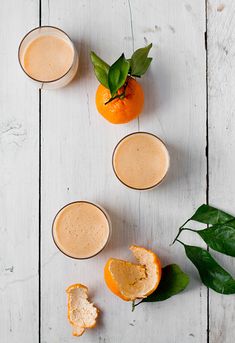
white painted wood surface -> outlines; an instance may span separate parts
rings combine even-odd
[[[235,213],[235,186],[234,182],[235,168],[234,158],[235,140],[234,129],[235,131],[235,119],[234,115],[235,109],[234,95],[235,89],[235,2],[227,0],[222,2],[218,1],[209,1],[208,8],[208,76],[209,103],[208,105],[209,115],[209,181],[209,200],[213,205],[221,206],[230,213]],[[214,292],[210,292],[210,341],[214,343],[218,342],[229,343],[234,342],[235,332],[235,296],[222,296]],[[234,275],[235,266],[235,262],[234,258],[224,257],[219,254],[214,254],[224,267]]]
[[[115,343],[143,342],[178,343],[233,342],[235,328],[233,324],[235,311],[232,297],[224,297],[210,292],[209,320],[210,334],[207,338],[207,289],[202,286],[192,265],[186,259],[180,246],[169,247],[179,225],[202,203],[206,201],[206,120],[207,116],[206,57],[204,34],[206,27],[205,0],[122,0],[42,0],[41,25],[55,25],[65,30],[75,42],[80,54],[79,76],[66,88],[54,91],[42,91],[41,164],[41,325],[39,329],[38,260],[39,232],[39,106],[38,91],[30,85],[17,65],[17,47],[21,37],[39,22],[38,1],[5,1],[1,2],[0,20],[1,30],[0,38],[1,42],[0,60],[3,67],[0,84],[0,201],[1,205],[0,218],[0,343],[14,342],[35,343],[39,341],[38,328],[42,343],[96,342]],[[232,192],[234,165],[232,153],[235,145],[233,134],[233,94],[235,78],[233,74],[234,62],[234,5],[232,1],[209,0],[208,11],[208,62],[209,170],[209,201],[218,206],[223,206],[233,213],[234,192]],[[133,314],[129,303],[123,302],[108,291],[103,280],[103,266],[108,257],[129,258],[128,246],[133,243],[143,245],[156,250],[164,264],[175,262],[191,275],[191,282],[187,291],[164,303],[140,305]],[[140,118],[126,125],[115,126],[105,121],[96,111],[94,100],[97,84],[89,59],[89,50],[94,50],[110,63],[124,51],[129,57],[133,50],[150,42],[154,45],[151,54],[154,58],[150,69],[141,81],[146,98],[144,111]],[[81,199],[97,202],[109,212],[113,225],[113,234],[109,246],[97,257],[84,261],[71,260],[56,250],[51,237],[51,223],[57,210],[68,202]],[[111,153],[118,140],[128,133],[144,129],[159,135],[168,145],[171,157],[171,169],[165,182],[153,191],[139,192],[127,189],[115,179],[111,165]],[[73,338],[67,319],[65,288],[76,281],[89,286],[92,299],[102,312],[97,327],[80,338]],[[187,239],[192,243],[195,239],[189,235]],[[226,264],[232,270],[231,259]]]
[[[25,33],[33,27],[38,25],[38,3],[27,0],[19,1],[2,1],[0,5],[0,56],[1,66],[0,89],[0,310],[0,342],[7,343],[23,342],[28,343],[36,342],[38,335],[38,193],[38,92],[33,89],[31,84],[27,82],[19,67],[17,56],[18,44]]]

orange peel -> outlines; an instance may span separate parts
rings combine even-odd
[[[73,328],[73,336],[80,336],[84,333],[87,328],[93,328],[96,324],[96,320],[98,316],[98,310],[88,299],[88,288],[81,284],[74,284],[65,289],[68,296],[68,319]]]
[[[111,96],[109,89],[108,89],[101,84],[98,86],[96,94],[96,106],[98,111],[105,119],[114,124],[122,124],[127,123],[132,120],[139,116],[143,108],[144,104],[144,93],[142,87],[134,78],[128,77],[127,80],[127,86],[125,92],[126,96],[122,99],[115,99],[110,102],[107,102],[110,100]],[[123,87],[117,91],[119,95],[123,92]]]
[[[111,291],[125,301],[133,301],[137,299],[141,299],[146,297],[155,291],[159,284],[162,270],[160,260],[154,252],[143,247],[133,245],[129,248],[139,263],[137,264],[113,258],[110,258],[107,262],[104,269],[104,276],[106,284]]]

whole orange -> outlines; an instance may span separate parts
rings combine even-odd
[[[96,94],[96,105],[99,112],[105,119],[114,124],[119,124],[126,123],[132,120],[138,116],[141,112],[143,108],[144,102],[144,94],[143,90],[141,86],[134,78],[128,77],[126,81],[127,85],[125,91],[125,97],[122,99],[118,98],[111,101],[112,102],[107,103],[111,97],[110,91],[101,84],[98,87]],[[123,87],[118,90],[118,94],[122,94],[124,89]]]

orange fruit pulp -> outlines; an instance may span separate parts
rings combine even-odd
[[[158,286],[160,281],[162,272],[161,263],[157,255],[153,252],[143,247],[132,245],[130,249],[137,260],[138,264],[113,258],[110,258],[107,262],[104,269],[104,278],[107,286],[117,296],[126,301],[133,301],[137,299],[141,299],[146,297],[154,292]]]
[[[126,81],[125,96],[123,99],[117,98],[107,103],[110,100],[111,96],[109,89],[100,84],[97,89],[96,96],[96,105],[99,112],[105,119],[114,124],[120,124],[127,123],[137,117],[141,112],[143,108],[144,102],[144,93],[142,88],[140,84],[136,80],[129,76]],[[124,90],[124,86],[118,90],[118,95],[122,94]]]

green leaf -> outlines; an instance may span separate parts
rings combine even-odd
[[[232,220],[224,224],[219,224],[215,225],[203,230],[196,231],[200,236],[206,243],[212,249],[224,254],[235,257],[235,219]]]
[[[147,70],[152,60],[152,58],[148,58],[144,61],[146,62],[143,62],[141,69],[139,69],[139,72],[133,73],[135,72],[131,73],[132,76],[137,77],[141,77],[141,75],[145,74],[145,73]]]
[[[134,308],[143,302],[157,302],[166,300],[175,295],[183,291],[187,286],[189,282],[189,276],[183,272],[179,266],[175,264],[165,266],[162,270],[162,276],[159,285],[155,291],[150,295],[146,298],[142,299],[141,301],[136,304],[132,303],[132,310],[133,312]]]
[[[108,75],[108,84],[111,94],[112,98],[115,95],[119,88],[123,86],[125,82],[127,77],[130,64],[129,63],[126,59],[123,53],[118,60],[111,66]]]
[[[147,70],[152,60],[152,58],[148,58],[148,54],[152,46],[152,43],[147,46],[139,49],[134,52],[130,60],[130,72],[132,76],[136,76],[139,77],[143,75]]]
[[[110,67],[108,64],[101,59],[92,51],[91,51],[90,55],[92,63],[93,63],[94,69],[95,74],[98,80],[104,87],[109,88],[108,83],[108,75]]]
[[[207,250],[203,249],[199,247],[186,245],[181,242],[184,246],[187,257],[188,257],[198,270],[202,281],[206,286],[221,294],[235,294],[235,281],[229,273],[220,266]]]
[[[211,225],[218,224],[222,224],[227,222],[235,218],[229,214],[209,205],[204,204],[199,207],[195,213],[190,219],[199,222],[207,224],[213,224]]]
[[[189,278],[187,274],[185,274],[177,264],[166,265],[162,270],[162,275],[160,283],[157,289],[150,295],[146,298],[143,299],[142,302],[154,302],[163,301],[183,291],[187,286],[189,282]]]

